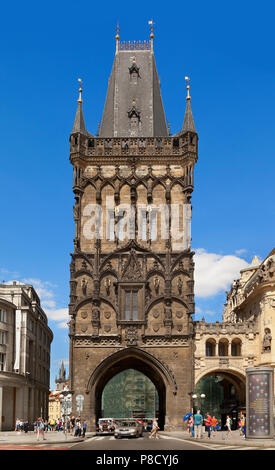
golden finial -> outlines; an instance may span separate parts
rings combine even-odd
[[[80,82],[79,92],[79,96],[78,103],[82,103],[82,79],[80,78],[78,78],[79,84]]]
[[[154,24],[153,20],[149,20],[148,23],[150,26],[151,24],[151,31],[150,35],[151,43],[151,50],[153,53],[153,47],[154,31]]]
[[[116,39],[116,53],[118,52],[119,42],[120,38],[119,33],[120,32],[119,23],[117,23],[116,33],[117,32],[115,39]]]
[[[190,87],[189,82],[190,84],[190,77],[186,76],[185,75],[185,79],[187,83],[187,95],[186,100],[191,100],[191,97],[189,93]]]

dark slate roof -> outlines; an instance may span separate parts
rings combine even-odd
[[[75,119],[72,131],[72,133],[79,132],[85,134],[87,134],[84,118],[82,106],[82,102],[78,100],[78,104]]]
[[[189,97],[187,100],[186,107],[185,116],[182,129],[182,132],[185,132],[190,131],[196,133],[196,129],[193,116],[191,105],[191,100]]]
[[[143,137],[164,136],[168,136],[168,133],[160,89],[160,85],[153,52],[149,50],[119,50],[116,54],[114,60],[111,75],[109,79],[108,88],[102,120],[99,137],[123,137],[138,136]],[[134,131],[131,125],[131,119],[134,113],[138,123]],[[134,78],[131,72],[135,72],[136,77]]]

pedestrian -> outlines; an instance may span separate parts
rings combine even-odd
[[[67,418],[66,425],[66,430],[69,435],[71,431],[71,425],[70,418]]]
[[[43,440],[45,440],[44,431],[44,423],[42,417],[39,417],[37,421],[37,441],[38,441],[40,437],[40,433],[41,435]]]
[[[243,436],[241,437],[246,438],[246,415],[244,412],[242,420],[242,428]]]
[[[213,436],[217,436],[216,435],[218,423],[218,421],[214,415],[213,416],[211,421],[212,431]]]
[[[55,425],[55,421],[52,417],[49,421],[50,429],[50,431],[54,431]]]
[[[198,410],[194,417],[194,435],[195,439],[201,438],[202,436],[202,424],[203,418],[201,414],[200,415],[200,410]]]
[[[208,438],[210,439],[211,437],[211,429],[212,419],[208,411],[207,414],[205,424],[205,430],[206,430],[208,434]]]
[[[153,438],[152,437],[156,438],[160,439],[159,438],[157,434],[159,429],[158,424],[158,420],[156,417],[153,421],[152,428],[152,430],[149,436],[149,438]]]
[[[15,431],[20,431],[20,419],[16,418]]]
[[[231,429],[232,421],[229,415],[227,415],[226,420],[226,424],[227,436],[228,438],[230,434],[231,436]]]
[[[82,437],[85,437],[86,432],[87,428],[87,421],[85,420],[83,421],[82,430]]]
[[[25,433],[28,433],[29,423],[28,425],[28,420],[25,420],[23,424],[23,428]]]
[[[194,419],[192,414],[188,419],[188,424],[187,422],[188,430],[189,437],[194,437]]]
[[[46,419],[44,422],[44,431],[47,432],[48,430],[48,422]]]
[[[81,435],[81,422],[77,419],[75,422],[75,428],[74,428],[75,430],[74,437],[77,437]]]
[[[243,419],[242,414],[238,422],[238,427],[241,438],[243,436],[242,423],[242,417]]]

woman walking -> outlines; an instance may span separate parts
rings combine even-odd
[[[41,435],[43,440],[45,440],[44,431],[44,423],[42,417],[40,417],[39,419],[38,417],[37,424],[37,441],[38,441],[40,437],[40,433]]]
[[[187,422],[188,430],[189,437],[194,437],[194,419],[192,415],[188,418],[188,424]]]
[[[152,437],[160,439],[159,438],[157,435],[158,430],[159,430],[158,424],[158,420],[156,417],[153,422],[152,430],[149,436],[149,438],[153,438]]]
[[[212,430],[213,436],[216,436],[217,429],[218,423],[218,421],[214,415],[212,418],[211,426],[212,424]]]
[[[226,420],[226,421],[227,436],[228,438],[230,434],[231,436],[231,420],[229,415],[227,415]]]

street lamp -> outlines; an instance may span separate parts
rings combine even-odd
[[[72,395],[70,394],[65,394],[67,395],[61,394],[60,393],[60,397],[62,404],[63,413],[62,415],[64,418],[64,433],[67,439],[67,423],[68,409],[71,408],[71,401]]]
[[[193,395],[192,393],[193,405],[194,405],[195,400],[198,399],[198,404],[200,410],[201,408],[201,404],[202,400],[206,398],[206,395],[202,393],[203,394],[198,394],[198,395],[194,393]]]

